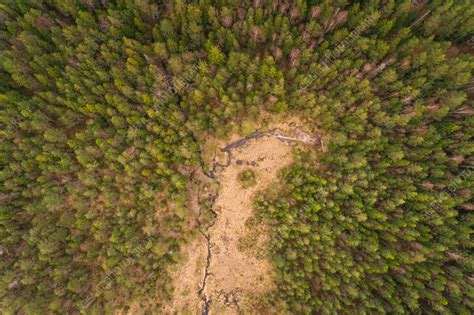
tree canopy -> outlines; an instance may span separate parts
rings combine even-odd
[[[78,313],[111,314],[137,300],[156,314],[173,290],[166,267],[180,261],[179,249],[196,231],[195,213],[188,205],[188,187],[193,185],[190,171],[202,165],[203,133],[220,136],[246,128],[245,119],[258,120],[262,113],[296,113],[325,134],[326,152],[299,152],[293,165],[281,174],[285,187],[278,196],[264,195],[255,202],[260,218],[272,227],[271,253],[278,272],[279,289],[269,300],[284,301],[290,314],[420,314],[472,314],[473,307],[472,204],[473,175],[472,47],[464,48],[474,32],[474,5],[468,0],[275,1],[43,0],[3,0],[0,6],[0,238],[0,312],[7,314],[71,314]]]

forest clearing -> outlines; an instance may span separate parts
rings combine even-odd
[[[276,289],[274,281],[275,271],[269,261],[268,248],[268,229],[261,224],[249,227],[248,222],[255,214],[253,205],[255,195],[263,193],[269,186],[278,184],[278,173],[292,162],[292,150],[296,145],[317,146],[319,139],[303,131],[296,121],[291,119],[292,123],[278,124],[266,131],[257,131],[244,138],[231,137],[227,145],[220,141],[214,156],[218,156],[220,152],[227,152],[227,161],[225,165],[219,164],[213,176],[218,185],[213,206],[215,218],[204,231],[205,235],[199,235],[189,244],[183,248],[184,263],[175,267],[173,278],[174,293],[170,303],[163,309],[164,313],[188,312],[197,314],[206,309],[205,314],[226,314],[257,313],[268,307],[263,300],[268,292]],[[245,189],[238,181],[238,174],[246,169],[250,169],[256,173],[256,184]],[[206,176],[201,172],[201,179],[205,182],[210,181],[202,178]],[[250,247],[245,243],[251,242]]]

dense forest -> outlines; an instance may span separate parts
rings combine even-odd
[[[166,304],[173,290],[166,268],[182,260],[178,250],[198,231],[187,202],[192,169],[210,167],[204,163],[202,149],[204,135],[224,136],[247,131],[246,120],[258,121],[262,113],[295,113],[323,133],[327,150],[318,154],[298,151],[294,163],[280,174],[284,185],[280,192],[261,196],[255,201],[259,219],[271,226],[271,251],[280,289],[267,299],[275,305],[286,305],[285,314],[473,314],[474,285],[471,231],[473,222],[473,157],[474,111],[472,107],[474,57],[474,5],[468,0],[360,0],[265,1],[231,0],[167,1],[133,0],[1,0],[0,9],[0,312],[4,314],[111,314],[137,300],[143,309],[158,314],[160,305]]]

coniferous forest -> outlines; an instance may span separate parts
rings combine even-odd
[[[187,203],[194,168],[211,172],[203,157],[203,134],[221,137],[248,129],[244,121],[258,121],[263,112],[273,115],[298,115],[324,136],[326,150],[315,152],[296,151],[293,164],[280,173],[282,184],[279,192],[259,195],[254,202],[258,218],[270,227],[271,239],[269,247],[279,289],[268,297],[269,305],[285,305],[280,314],[472,314],[474,307],[474,262],[471,235],[473,225],[474,115],[472,104],[474,92],[474,4],[468,0],[333,0],[252,0],[169,0],[0,0],[0,314],[112,314],[117,310],[126,310],[134,300],[149,314],[158,314],[174,292],[168,268],[181,261],[180,248],[199,231]],[[203,206],[202,221],[211,220],[211,209]]]

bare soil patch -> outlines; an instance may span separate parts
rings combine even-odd
[[[206,167],[195,173],[195,181],[198,185],[197,193],[190,193],[190,207],[195,208],[197,213],[201,212],[199,200],[212,199],[212,212],[215,219],[203,222],[198,213],[201,234],[181,249],[185,260],[172,271],[174,293],[171,303],[162,310],[164,314],[276,314],[279,310],[273,310],[264,304],[264,298],[270,291],[275,289],[275,272],[266,254],[267,228],[263,226],[254,226],[256,221],[251,220],[254,213],[253,205],[254,199],[259,193],[263,193],[270,185],[277,183],[280,170],[292,162],[292,150],[295,145],[320,146],[320,138],[311,136],[302,126],[300,121],[294,120],[290,122],[274,124],[272,128],[265,127],[265,131],[258,131],[243,137],[235,135],[225,141],[207,140],[203,147],[203,151]],[[238,178],[239,173],[250,168],[256,175],[255,185],[244,189]],[[212,187],[217,184],[217,191]],[[248,246],[250,239],[252,244]]]
[[[252,139],[243,146],[232,151],[233,159],[228,167],[217,173],[220,185],[219,193],[214,206],[217,216],[215,223],[209,230],[212,249],[212,258],[209,270],[210,275],[204,293],[211,302],[211,313],[218,314],[236,314],[240,312],[253,312],[251,308],[258,304],[258,298],[273,288],[273,270],[269,261],[262,256],[257,256],[252,252],[242,250],[241,241],[249,231],[245,223],[252,216],[253,210],[253,197],[277,180],[278,171],[290,164],[292,157],[290,145],[270,136],[265,136],[258,139]],[[246,189],[242,187],[237,178],[239,173],[246,168],[252,169],[256,174],[256,185]]]

